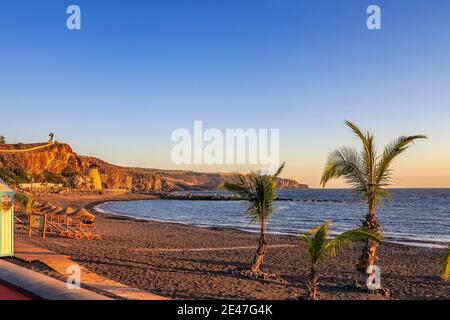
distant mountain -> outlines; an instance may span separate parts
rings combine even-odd
[[[6,179],[13,179],[19,182],[27,182],[33,177],[35,182],[56,182],[79,186],[87,181],[86,173],[87,169],[94,166],[98,168],[104,188],[111,189],[125,189],[135,192],[154,192],[184,190],[215,190],[224,182],[232,178],[232,173],[200,173],[191,171],[136,168],[113,165],[94,157],[77,155],[68,144],[60,143],[54,143],[53,145],[25,153],[0,153],[0,177]],[[291,179],[278,179],[279,188],[299,189],[308,188],[308,186]],[[18,144],[14,145],[1,145],[0,150],[22,149],[35,148],[46,144]]]

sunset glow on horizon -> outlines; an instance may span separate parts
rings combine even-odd
[[[359,148],[358,142],[343,122],[348,119],[374,134],[379,152],[390,141],[402,135],[425,134],[430,139],[418,141],[393,163],[394,188],[433,188],[450,187],[450,107],[450,51],[448,14],[450,5],[449,1],[437,1],[431,8],[426,1],[377,1],[383,12],[382,30],[369,30],[366,26],[368,1],[343,2],[335,0],[302,2],[287,0],[276,6],[270,1],[224,1],[213,4],[203,0],[192,2],[151,1],[124,8],[122,1],[76,1],[83,11],[82,29],[69,31],[65,26],[67,1],[45,1],[36,6],[33,1],[16,1],[2,4],[0,15],[0,36],[6,44],[0,54],[1,118],[15,120],[3,122],[0,132],[11,143],[45,141],[49,132],[54,132],[56,140],[70,144],[76,153],[98,157],[115,165],[210,172],[247,172],[257,169],[258,165],[175,165],[170,157],[174,143],[170,140],[172,132],[180,127],[192,130],[194,121],[201,120],[206,127],[224,131],[229,128],[280,129],[280,161],[288,163],[282,176],[318,188],[328,154],[336,148],[349,145]],[[343,180],[329,182],[327,188],[347,187]]]

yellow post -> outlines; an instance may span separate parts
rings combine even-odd
[[[14,197],[15,193],[4,181],[0,179],[0,257],[13,256],[14,252]]]

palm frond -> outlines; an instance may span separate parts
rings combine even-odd
[[[250,195],[251,194],[249,190],[245,185],[237,183],[225,182],[223,185],[224,188],[229,191],[237,195],[243,199],[248,199]]]
[[[428,138],[424,135],[414,135],[412,136],[404,136],[400,137],[386,146],[382,154],[379,158],[377,162],[376,169],[376,181],[378,185],[385,187],[389,186],[391,179],[391,171],[390,167],[394,159],[408,149],[416,139],[424,139]]]
[[[334,151],[329,155],[321,180],[321,184],[324,188],[329,181],[329,180],[344,177],[349,184],[354,188],[363,189],[366,187],[367,183],[363,166],[357,151],[355,149],[347,147],[343,147]]]
[[[284,162],[273,175],[259,174],[254,173],[247,175],[236,174],[233,182],[228,182],[224,183],[223,188],[239,196],[246,205],[245,213],[249,216],[252,222],[260,222],[267,221],[274,211],[274,202],[276,199],[276,179],[282,171],[285,165]]]
[[[374,136],[368,132],[364,133],[358,126],[350,121],[346,120],[345,123],[361,141],[363,148],[361,152],[361,158],[364,165],[365,170],[368,175],[369,181],[373,181],[374,175],[374,171],[376,158],[376,149],[374,141]]]
[[[379,232],[370,229],[364,228],[358,228],[356,229],[350,230],[340,234],[333,239],[328,242],[326,249],[329,250],[331,255],[336,255],[337,250],[348,248],[350,248],[356,243],[364,240],[368,240],[380,241],[383,239],[383,235]]]
[[[422,139],[427,137],[423,135],[417,135],[401,137],[385,147],[384,151],[381,156],[377,156],[374,137],[370,132],[364,132],[356,125],[349,121],[345,121],[345,123],[359,139],[362,144],[362,150],[359,152],[352,148],[341,148],[332,152],[328,158],[321,179],[321,185],[325,187],[329,180],[343,177],[353,190],[361,196],[363,200],[367,201],[369,205],[380,204],[382,200],[389,197],[389,193],[386,187],[389,186],[392,178],[390,168],[394,159],[403,152],[417,139]]]
[[[35,201],[32,195],[25,192],[17,192],[15,195],[15,201],[20,207],[22,209],[28,214],[32,213],[34,207]]]
[[[284,170],[286,162],[283,162],[282,164],[273,175],[274,178],[278,178],[282,171]]]
[[[306,250],[306,254],[311,265],[314,266],[323,261],[330,256],[335,256],[338,250],[351,247],[357,242],[369,239],[377,241],[381,241],[383,238],[381,233],[364,228],[360,228],[347,231],[337,236],[333,239],[329,239],[331,221],[326,221],[321,225],[300,236],[300,240],[304,245]]]
[[[326,253],[324,249],[326,247],[327,239],[329,236],[329,227],[331,223],[330,221],[326,221],[321,225],[311,230],[304,234],[300,235],[300,242],[304,244],[306,251],[306,255],[311,265],[314,266],[320,262],[326,257]]]
[[[368,146],[366,138],[366,136],[363,132],[357,125],[350,121],[349,120],[345,120],[345,123],[352,131],[361,141],[364,145],[366,147]]]

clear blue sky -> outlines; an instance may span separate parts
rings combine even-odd
[[[133,166],[176,168],[170,161],[170,134],[176,127],[192,128],[193,120],[203,120],[205,126],[219,128],[280,128],[281,158],[289,164],[284,174],[317,187],[326,155],[336,147],[356,142],[342,123],[344,119],[353,120],[376,134],[380,145],[401,134],[424,133],[430,136],[429,141],[419,143],[397,163],[398,186],[450,186],[450,2],[446,0],[421,1],[297,0],[186,0],[182,1],[17,0],[0,2],[0,83],[1,133],[11,142],[43,141],[51,130],[58,140],[70,143],[81,154],[94,155],[114,163]],[[369,4],[378,4],[382,10],[382,31],[369,31],[366,27],[366,9]],[[71,4],[80,5],[82,12],[82,31],[66,30],[66,7]],[[196,170],[241,170],[247,168],[191,166]]]

